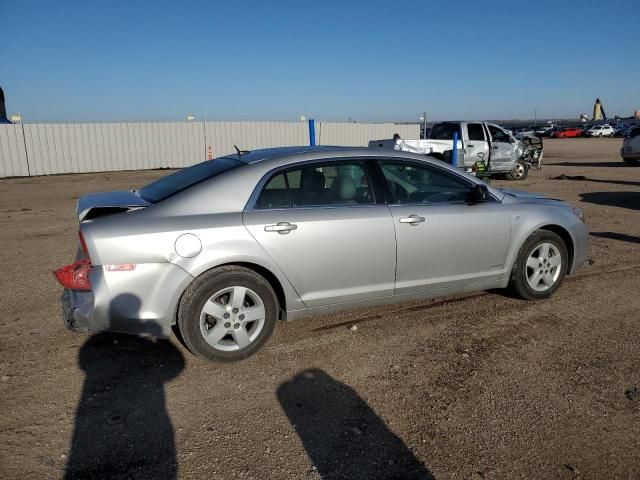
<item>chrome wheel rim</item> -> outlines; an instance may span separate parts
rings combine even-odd
[[[521,178],[524,174],[524,166],[518,162],[511,172],[513,176],[517,178]]]
[[[218,291],[207,300],[202,309],[200,316],[200,331],[205,341],[214,349],[227,352],[240,350],[249,346],[259,335],[264,328],[266,312],[263,302],[259,295],[249,288],[238,286],[233,286]]]
[[[529,253],[525,267],[525,274],[528,284],[534,291],[543,292],[551,288],[557,281],[560,274],[562,263],[562,258],[560,252],[556,246],[549,242],[545,242],[538,245]]]

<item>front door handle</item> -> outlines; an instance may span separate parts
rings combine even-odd
[[[298,229],[296,224],[292,224],[288,222],[280,222],[275,225],[268,225],[263,228],[267,232],[277,232],[283,234],[288,234],[290,231]]]
[[[400,218],[399,221],[401,223],[407,223],[413,226],[417,226],[420,223],[424,222],[426,218],[416,215],[411,215],[408,217]]]

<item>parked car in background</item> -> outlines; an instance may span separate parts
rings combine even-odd
[[[624,161],[630,164],[637,164],[640,160],[640,126],[636,126],[631,128],[625,137],[623,141],[623,145],[620,152],[622,157]]]
[[[610,137],[614,135],[614,130],[608,123],[603,125],[598,125],[593,127],[586,132],[587,136],[595,137],[599,137],[608,136]]]
[[[534,127],[526,127],[515,130],[515,134],[516,138],[522,139],[523,137],[534,136],[536,135]]]
[[[582,135],[582,131],[580,128],[574,127],[571,127],[567,128],[563,128],[556,131],[552,134],[553,137],[558,138],[563,138],[578,137]]]
[[[578,127],[579,128],[580,128],[582,132],[582,136],[587,136],[586,133],[589,130],[594,126],[591,124],[583,124]]]
[[[84,195],[76,207],[80,225],[80,253],[76,262],[55,272],[64,289],[62,299],[64,324],[70,329],[83,332],[112,331],[160,337],[169,335],[175,327],[189,350],[206,360],[237,361],[252,355],[266,343],[279,319],[292,320],[322,313],[509,286],[529,301],[548,298],[558,289],[566,274],[574,274],[587,258],[588,232],[582,212],[565,202],[530,193],[496,189],[450,165],[423,155],[372,148],[292,147],[243,152],[187,167],[137,190]]]
[[[615,126],[614,127],[614,136],[617,137],[624,137],[626,133],[630,131],[631,127],[629,125],[625,124],[619,124]]]
[[[547,124],[537,128],[535,131],[535,135],[543,137],[546,136],[550,136],[554,128],[556,128],[556,125],[552,124]]]

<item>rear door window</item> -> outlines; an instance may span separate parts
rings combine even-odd
[[[290,206],[289,192],[287,186],[287,180],[284,173],[280,173],[269,180],[261,193],[256,204],[256,208],[261,209],[268,209],[285,208]]]
[[[365,205],[375,203],[370,179],[363,162],[328,162],[302,166],[289,169],[272,177],[267,183],[260,195],[256,204],[257,209],[297,207],[352,205]]]

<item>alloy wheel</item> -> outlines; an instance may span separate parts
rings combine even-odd
[[[219,291],[212,295],[203,306],[200,316],[200,331],[205,341],[215,349],[227,352],[240,350],[250,345],[260,334],[265,324],[266,310],[263,302],[259,295],[249,288],[238,286],[232,286]]]
[[[525,275],[529,286],[534,290],[538,292],[544,292],[554,285],[560,275],[562,263],[562,257],[560,252],[554,244],[548,242],[544,242],[537,245],[528,255],[525,267]]]

